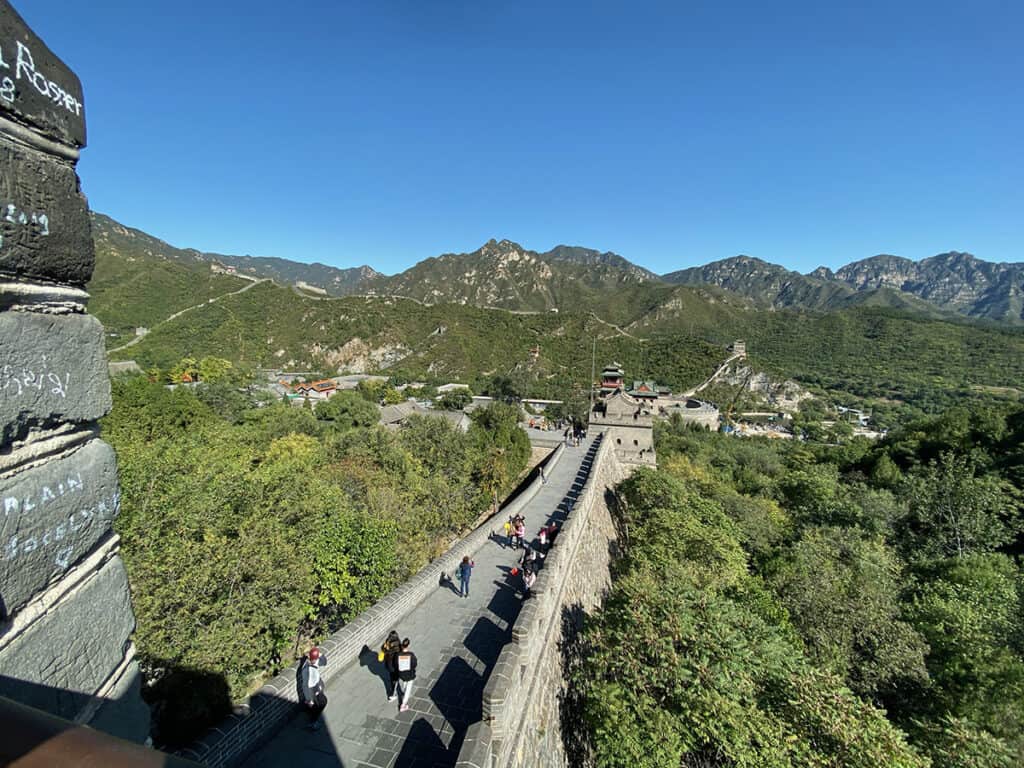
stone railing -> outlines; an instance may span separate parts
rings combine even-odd
[[[506,768],[510,766],[543,767],[565,765],[558,722],[562,672],[558,646],[562,638],[566,607],[592,607],[600,601],[608,584],[609,547],[614,535],[604,502],[605,489],[624,475],[610,441],[604,439],[593,458],[592,468],[553,547],[548,554],[532,591],[531,599],[525,602],[512,630],[512,641],[503,649],[486,684],[483,697],[483,720],[470,726],[460,752],[457,768]]]
[[[488,541],[494,521],[518,512],[536,495],[542,484],[537,467],[531,482],[515,497],[447,551],[319,645],[328,662],[322,674],[327,681],[358,660],[365,646],[375,647],[399,621],[437,589],[444,574],[452,574],[464,556],[471,556]],[[266,683],[244,706],[206,734],[204,738],[178,754],[212,767],[235,765],[273,735],[297,710],[299,698],[297,681],[299,662]],[[565,446],[559,446],[540,464],[549,472],[561,458]]]

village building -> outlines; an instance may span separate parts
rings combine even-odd
[[[412,416],[444,419],[458,428],[463,432],[467,432],[471,423],[470,417],[462,411],[447,411],[430,408],[411,399],[401,403],[381,407],[380,424],[390,430],[397,430],[402,428]]]
[[[331,379],[324,379],[311,382],[303,382],[289,383],[282,380],[278,383],[286,389],[288,399],[302,401],[306,400],[315,401],[327,400],[338,391],[337,384]]]
[[[523,398],[522,403],[524,406],[528,406],[536,412],[542,412],[550,406],[563,404],[563,400],[556,400],[532,398]]]

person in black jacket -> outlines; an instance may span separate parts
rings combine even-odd
[[[401,649],[394,657],[394,664],[398,679],[398,689],[400,705],[399,712],[407,712],[416,675],[417,661],[415,654],[409,650],[410,640],[406,638],[402,640]]]
[[[382,660],[388,673],[387,689],[388,701],[394,701],[396,697],[397,672],[394,663],[394,656],[401,650],[401,640],[399,635],[396,630],[391,630],[381,647]]]

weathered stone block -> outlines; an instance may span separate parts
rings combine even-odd
[[[8,443],[29,425],[59,421],[78,422],[93,421],[106,414],[112,406],[101,325],[95,318],[85,315],[39,315],[23,312],[0,313],[0,423],[4,443]]]
[[[129,588],[123,564],[115,556],[94,576],[62,599],[55,608],[37,620],[0,650],[0,695],[72,720],[122,662],[128,638],[135,624],[129,600]]]
[[[16,611],[53,579],[63,574],[108,533],[118,510],[118,490],[115,455],[111,447],[96,439],[69,456],[31,469],[0,482],[0,621]]]
[[[20,278],[36,278],[83,287],[90,278],[94,264],[94,249],[86,198],[80,193],[78,177],[71,163],[20,145],[0,136],[0,272]]]
[[[91,727],[130,741],[143,742],[150,733],[150,710],[141,697],[141,676],[137,662],[133,661],[97,713],[88,723]]]
[[[74,147],[83,147],[86,142],[85,120],[82,87],[78,78],[32,31],[6,0],[0,0],[0,114],[7,114],[17,122],[30,125],[46,136]]]

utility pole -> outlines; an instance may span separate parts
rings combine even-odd
[[[588,415],[588,424],[589,422],[590,415],[593,411],[594,401],[593,403],[594,393],[594,381],[596,377],[596,335],[593,340],[592,357],[592,370],[591,381],[589,386],[590,392],[590,403]]]

